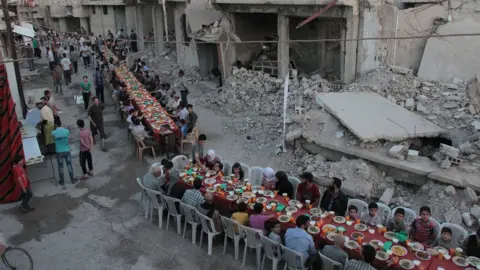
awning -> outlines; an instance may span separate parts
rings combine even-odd
[[[33,29],[17,25],[14,25],[13,30],[14,33],[31,38],[33,38],[35,35],[35,31]]]

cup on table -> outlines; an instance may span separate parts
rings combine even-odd
[[[309,200],[305,200],[306,205],[309,206],[311,201]]]
[[[399,241],[399,239],[397,238],[392,238],[392,242],[395,244],[397,244]]]
[[[354,223],[353,222],[349,220],[350,221],[346,221],[346,223],[349,227],[350,226]]]
[[[232,185],[233,183],[233,181],[231,180],[226,181],[228,182],[228,184]]]
[[[378,224],[377,227],[377,231],[380,235],[382,233],[383,229],[383,225],[382,224]]]
[[[271,203],[272,211],[275,211],[276,209],[276,203]]]
[[[234,195],[234,191],[229,191],[229,195],[232,196],[230,195]]]
[[[361,220],[357,218],[355,221],[356,224],[360,224],[361,222]]]
[[[449,252],[451,256],[455,256],[455,252],[456,252],[455,248],[451,248],[450,247]]]
[[[375,230],[374,229],[369,229],[368,231],[370,234],[374,234],[375,232]]]
[[[357,239],[358,244],[362,245],[363,239],[363,237],[362,236],[358,236]]]
[[[445,254],[444,257],[444,259],[448,261],[449,259],[450,261],[451,257],[449,254]]]
[[[346,217],[346,221],[350,221],[350,216],[348,214]]]
[[[281,212],[277,212],[277,216],[279,216],[283,214]]]
[[[314,221],[309,221],[310,226],[315,226],[316,222]]]
[[[286,212],[286,215],[289,217],[293,216],[292,215],[292,213],[290,212]]]
[[[457,247],[455,251],[456,251],[456,256],[461,256],[463,252],[463,249],[459,247]]]
[[[277,196],[278,194],[278,190],[274,190],[274,195]]]
[[[266,208],[266,209],[270,211],[271,209],[272,211],[272,206],[271,205],[267,205]]]
[[[438,257],[440,261],[441,260],[444,258],[445,254],[445,250],[441,249],[440,249],[438,253]]]
[[[413,264],[417,267],[422,263],[418,260],[413,260]]]
[[[264,186],[261,186],[261,189],[262,191],[266,189],[265,188]]]

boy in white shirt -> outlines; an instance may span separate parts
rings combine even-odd
[[[71,62],[69,58],[68,60],[66,53],[63,53],[63,57],[60,61],[61,66],[62,66],[63,73],[66,84],[67,86],[70,82],[71,84],[71,67],[70,69]]]

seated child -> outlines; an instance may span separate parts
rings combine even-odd
[[[347,217],[348,216],[350,220],[355,221],[357,218],[358,220],[358,208],[354,205],[350,205],[348,208],[348,213]]]
[[[361,222],[367,225],[376,227],[377,225],[382,223],[382,220],[380,216],[378,214],[377,216],[378,206],[376,203],[373,202],[369,204],[368,209],[368,213],[363,213],[361,217]]]
[[[224,176],[223,171],[223,164],[221,162],[217,161],[214,164],[213,169],[216,173],[216,175],[211,177],[217,178],[218,177],[222,178]]]
[[[237,212],[233,213],[231,218],[239,222],[239,224],[247,226],[247,224],[248,226],[249,216],[247,212],[247,204],[243,203],[245,202],[240,202],[237,206]],[[238,232],[238,228],[234,228],[235,232]]]
[[[269,232],[268,237],[270,239],[280,244],[282,244],[281,235],[280,237],[281,229],[281,223],[277,220],[270,222],[266,222],[266,224],[268,224],[267,232]]]
[[[452,241],[452,231],[451,229],[447,227],[443,227],[441,231],[441,236],[436,239],[433,243],[432,245],[433,247],[440,246],[445,248],[448,250],[451,248],[456,248],[458,245]]]
[[[397,208],[394,214],[394,217],[388,221],[386,226],[388,231],[397,232],[401,232],[403,231],[408,232],[408,231],[404,223],[405,210],[402,208]]]
[[[420,217],[417,218],[412,222],[410,231],[409,236],[412,240],[419,242],[423,244],[430,245],[435,239],[435,235],[434,231],[435,225],[430,219],[429,220],[431,211],[428,206],[422,206],[420,209]]]
[[[184,119],[180,119],[178,123],[178,125],[180,128],[182,134],[182,138],[185,139],[187,135],[187,130],[188,126],[185,121]]]

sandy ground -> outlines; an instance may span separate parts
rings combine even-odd
[[[141,163],[136,160],[132,143],[127,138],[126,125],[113,108],[111,97],[107,94],[106,102],[108,106],[105,112],[105,120],[108,152],[102,152],[97,145],[93,151],[94,169],[95,175],[87,181],[73,185],[69,184],[68,172],[65,167],[66,190],[57,185],[58,171],[56,160],[52,159],[55,178],[40,180],[52,176],[52,167],[49,159],[43,164],[33,165],[29,170],[34,196],[30,204],[37,209],[33,212],[25,214],[18,211],[18,203],[0,206],[0,231],[6,239],[8,244],[17,246],[27,249],[34,259],[35,269],[216,269],[253,269],[255,265],[255,252],[248,252],[246,266],[242,268],[243,243],[241,247],[240,260],[235,260],[233,256],[233,244],[229,242],[226,255],[223,255],[223,239],[217,239],[212,256],[207,255],[205,240],[201,248],[191,243],[191,231],[187,230],[186,240],[176,234],[172,225],[168,231],[145,219],[139,210],[139,189],[135,179],[144,175],[147,171],[150,159]],[[196,103],[195,108],[200,120],[200,132],[206,134],[208,139],[206,148],[212,148],[226,160],[243,162],[251,165],[279,167],[284,157],[272,157],[267,153],[244,160],[245,154],[238,145],[239,137],[222,128],[221,121],[229,121],[226,117],[217,115],[211,110]],[[82,105],[73,104],[73,95],[76,90],[66,89],[63,95],[56,95],[55,98],[63,113],[61,117],[65,126],[75,129],[77,118],[88,119]],[[52,86],[45,59],[36,61],[40,74],[24,85],[25,95],[41,95],[44,89]],[[78,159],[78,132],[72,131],[71,142],[75,175],[79,176],[81,172]],[[85,70],[81,64],[80,72],[73,76],[73,82],[80,82],[83,75],[91,75],[93,70]],[[197,89],[189,97],[194,104],[205,90]]]

